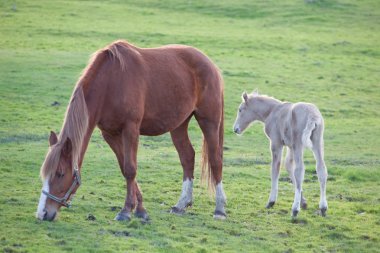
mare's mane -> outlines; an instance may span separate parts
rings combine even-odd
[[[87,66],[83,71],[76,85],[68,106],[66,112],[62,128],[58,137],[58,142],[50,147],[46,155],[45,160],[41,168],[40,175],[43,180],[53,177],[57,170],[63,148],[66,141],[69,137],[72,143],[72,170],[79,161],[78,160],[81,152],[82,144],[85,135],[88,128],[88,121],[89,119],[87,107],[83,91],[84,87],[90,84],[96,75],[97,71],[104,62],[108,60],[118,60],[122,71],[126,69],[125,49],[136,49],[125,41],[117,41],[99,50],[93,54]]]

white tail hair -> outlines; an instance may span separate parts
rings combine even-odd
[[[305,129],[303,131],[302,136],[302,140],[303,146],[308,148],[312,148],[313,143],[312,145],[311,137],[313,130],[319,125],[321,120],[318,118],[313,117],[309,117],[307,121]]]

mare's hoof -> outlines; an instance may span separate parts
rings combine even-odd
[[[170,211],[170,213],[176,214],[178,215],[182,215],[186,212],[185,211],[184,209],[181,209],[175,206],[173,206]]]
[[[215,211],[213,217],[214,219],[219,220],[224,220],[228,217],[227,216],[224,212],[220,211]]]
[[[321,216],[325,217],[326,216],[327,208],[321,208],[320,210]]]
[[[127,211],[120,211],[116,216],[114,220],[121,221],[130,221],[131,219],[131,213]]]
[[[296,218],[299,212],[298,210],[293,210],[292,213],[292,217],[295,218]]]
[[[269,202],[268,203],[266,206],[267,209],[272,208],[274,206],[275,202],[273,201]]]
[[[301,208],[304,210],[306,210],[308,206],[306,200],[305,202],[301,202]]]
[[[134,216],[135,214],[135,217],[139,218],[146,222],[150,220],[150,219],[146,211],[135,211]]]

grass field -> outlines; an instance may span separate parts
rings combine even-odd
[[[311,3],[300,1],[224,1],[173,0],[157,1],[14,1],[2,0],[0,5],[0,249],[4,252],[378,252],[380,248],[380,65],[380,2],[376,0],[322,0]],[[82,169],[82,184],[70,209],[63,209],[56,222],[41,222],[34,217],[42,184],[39,178],[39,170],[47,150],[47,140],[50,130],[59,131],[71,92],[91,53],[117,39],[125,39],[141,47],[154,47],[171,43],[192,45],[207,53],[222,70],[225,81],[225,132],[224,185],[228,200],[226,221],[213,221],[214,201],[199,183],[199,164],[196,171],[193,207],[183,216],[169,215],[169,208],[176,203],[181,191],[182,169],[168,134],[157,137],[141,137],[138,158],[138,179],[144,195],[145,205],[151,218],[150,224],[141,224],[136,218],[129,223],[112,220],[124,203],[125,185],[114,155],[96,130],[93,135]],[[287,180],[286,171],[282,169],[278,202],[273,209],[266,210],[265,206],[270,190],[270,156],[268,142],[259,124],[255,125],[239,138],[231,132],[241,93],[255,89],[283,100],[312,102],[319,106],[326,120],[325,153],[329,176],[327,191],[329,206],[328,217],[318,217],[319,187],[311,152],[306,152],[306,170],[304,190],[310,209],[301,212],[296,220],[291,219],[290,212],[294,190]],[[194,147],[199,155],[202,135],[194,120],[189,129]],[[97,219],[88,219],[91,214]]]

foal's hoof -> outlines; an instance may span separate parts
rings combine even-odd
[[[227,217],[226,213],[225,213],[221,211],[215,211],[213,217],[215,220],[225,220]]]
[[[146,211],[135,211],[134,216],[143,220],[144,222],[148,222],[150,219]]]
[[[271,201],[267,203],[266,208],[268,209],[273,207],[275,203],[274,201]]]
[[[305,202],[301,202],[301,208],[304,210],[306,210],[308,206],[306,200]]]
[[[175,206],[173,206],[170,211],[170,213],[172,213],[178,215],[183,215],[185,213],[185,209],[181,209]]]
[[[295,218],[296,218],[299,212],[298,210],[293,210],[292,213],[292,217]]]
[[[320,210],[321,216],[326,217],[327,208],[321,208]]]
[[[121,221],[130,221],[131,219],[131,213],[127,211],[120,211],[117,215],[114,220]]]

